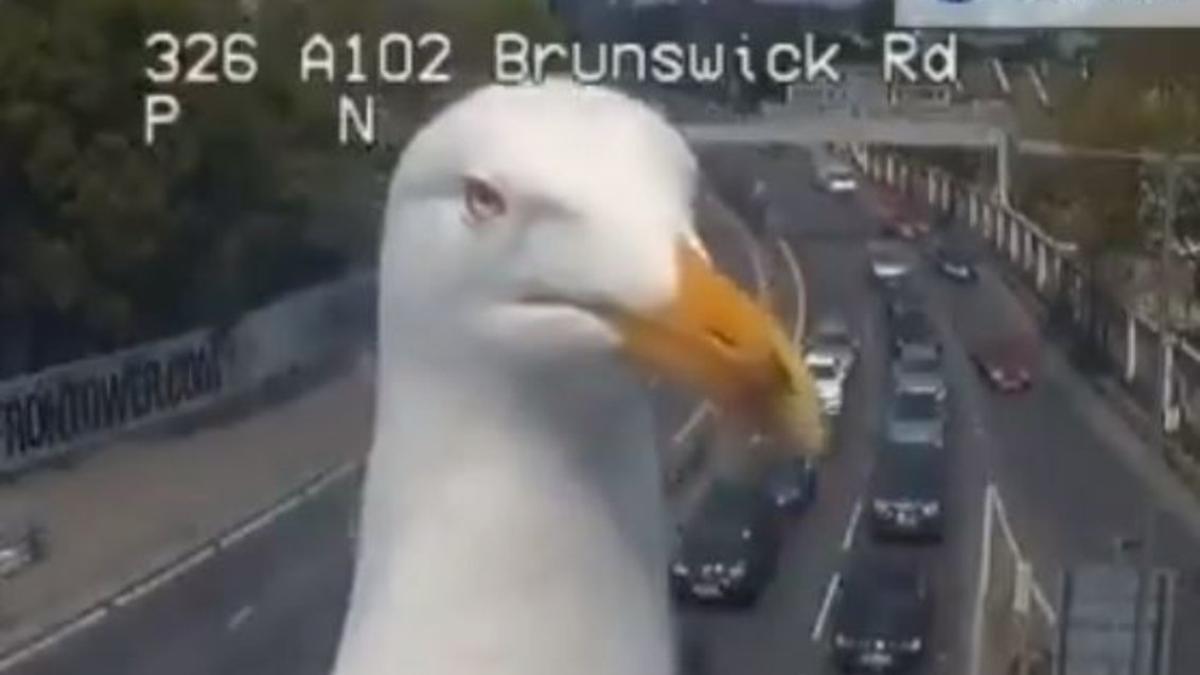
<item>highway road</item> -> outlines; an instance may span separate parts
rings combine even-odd
[[[1200,626],[1200,592],[1195,582],[1200,561],[1200,536],[1195,501],[1183,502],[1141,459],[1150,449],[1063,359],[1057,347],[1038,338],[1036,323],[992,267],[986,266],[978,287],[959,287],[937,277],[926,261],[917,279],[947,346],[947,375],[951,394],[949,534],[942,546],[896,552],[921,558],[934,579],[937,609],[933,656],[922,669],[925,673],[966,673],[972,609],[979,560],[983,492],[989,480],[996,482],[1023,550],[1032,559],[1039,584],[1053,603],[1061,567],[1078,562],[1112,560],[1115,538],[1141,536],[1145,504],[1154,504],[1156,536],[1151,554],[1155,563],[1177,569],[1184,581],[1176,597],[1171,673],[1186,675],[1200,671]],[[883,324],[879,303],[866,280],[866,242],[877,233],[871,189],[843,202],[811,189],[809,164],[801,152],[772,158],[751,150],[722,150],[719,157],[725,174],[765,178],[781,237],[802,262],[811,298],[810,318],[834,310],[858,325],[865,351],[836,435],[837,453],[821,470],[821,501],[794,526],[781,566],[782,573],[759,607],[747,614],[686,610],[684,625],[706,645],[712,673],[820,673],[829,671],[825,634],[817,635],[831,578],[850,556],[873,547],[855,516],[872,460],[879,421],[885,364],[880,343]],[[1031,393],[1011,397],[990,393],[970,364],[967,354],[982,340],[997,334],[1024,334],[1039,344],[1039,378]],[[767,231],[763,245],[775,244]]]
[[[863,498],[873,463],[881,422],[887,372],[883,311],[867,278],[867,243],[878,227],[868,207],[855,198],[845,200],[818,193],[810,185],[811,172],[806,158],[798,153],[771,160],[751,150],[725,150],[711,160],[722,165],[716,173],[764,177],[780,241],[764,230],[764,247],[780,251],[785,246],[799,260],[808,292],[807,315],[809,324],[828,314],[839,314],[858,332],[862,346],[861,358],[847,394],[847,407],[834,426],[835,453],[820,469],[820,500],[793,525],[783,553],[779,576],[759,605],[750,613],[687,609],[683,612],[685,629],[704,644],[712,675],[730,673],[781,674],[833,672],[827,657],[830,615],[829,590],[851,556],[880,552],[866,531]],[[957,449],[975,447],[964,440],[970,429],[957,423],[951,429],[953,476],[946,541],[939,547],[887,547],[890,554],[915,556],[925,564],[938,584],[938,624],[929,673],[963,673],[966,620],[977,566],[979,509],[985,479],[978,463]],[[781,251],[775,264],[786,264]]]

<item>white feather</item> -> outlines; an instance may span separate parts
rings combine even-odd
[[[660,304],[675,291],[674,250],[680,240],[696,240],[690,225],[696,163],[680,137],[654,112],[617,93],[554,82],[541,86],[483,89],[445,111],[414,139],[396,171],[390,192],[381,269],[379,386],[375,435],[363,497],[361,535],[353,591],[334,672],[338,675],[661,675],[672,672],[673,643],[666,583],[666,542],[658,460],[645,391],[613,348],[618,338],[604,322],[571,304],[533,307],[516,301],[530,293],[551,291],[556,297],[634,308]],[[509,216],[476,230],[464,223],[459,187],[464,174],[494,182],[508,198]]]

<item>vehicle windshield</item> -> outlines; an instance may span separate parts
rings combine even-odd
[[[813,343],[828,346],[840,347],[849,345],[852,342],[848,332],[845,328],[838,326],[823,326],[818,328],[813,337]]]
[[[832,364],[824,362],[809,363],[809,369],[815,379],[822,380],[829,380],[836,379],[838,375],[838,369]]]
[[[939,414],[940,404],[937,397],[931,394],[912,392],[902,392],[896,396],[893,406],[894,416],[900,421],[915,420],[924,420],[936,418]]]

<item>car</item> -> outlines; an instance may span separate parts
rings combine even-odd
[[[890,322],[890,340],[891,356],[894,360],[906,351],[925,349],[935,351],[940,355],[942,348],[931,321],[927,314],[922,309],[909,309],[898,313]]]
[[[816,386],[819,403],[822,413],[828,416],[835,416],[840,414],[844,403],[844,391],[847,372],[833,356],[817,352],[806,354],[805,361]]]
[[[884,302],[887,319],[892,322],[901,315],[909,311],[922,310],[925,305],[922,296],[909,279],[902,279],[884,288]]]
[[[928,209],[917,202],[907,198],[898,193],[894,192],[888,198],[888,203],[885,208],[884,231],[885,236],[897,237],[909,241],[913,241],[929,234],[932,228],[933,219]]]
[[[897,672],[914,667],[924,656],[928,647],[933,615],[932,591],[928,579],[913,560],[883,557],[877,554],[852,561],[839,586],[831,634],[832,652],[835,663],[843,671]]]
[[[929,233],[931,229],[932,219],[928,211],[917,203],[907,198],[894,189],[888,189],[880,193],[880,214],[882,221],[882,232],[885,237],[913,241]]]
[[[972,352],[971,357],[978,370],[994,390],[1004,393],[1016,393],[1029,390],[1033,385],[1036,356],[1036,350],[1032,339],[1019,336],[1010,336],[988,340],[977,346]]]
[[[934,250],[934,258],[937,269],[941,274],[949,279],[962,283],[974,283],[979,279],[974,257],[965,246],[950,244],[941,244]]]
[[[781,542],[778,515],[765,497],[762,486],[724,480],[713,484],[703,498],[696,514],[684,528],[670,568],[671,589],[678,601],[721,604],[744,607],[753,605],[774,577]]]
[[[887,409],[884,427],[884,442],[901,445],[924,444],[941,447],[945,444],[946,414],[944,400],[935,394],[924,392],[898,391],[892,394]]]
[[[0,579],[16,575],[45,557],[45,538],[42,526],[26,520],[15,518],[0,523]]]
[[[946,397],[947,387],[942,368],[942,353],[936,346],[928,343],[905,343],[892,363],[892,376],[893,388],[897,391],[907,391],[932,393],[942,400]]]
[[[797,457],[790,457],[772,462],[767,466],[763,483],[767,497],[777,510],[787,513],[800,513],[807,509],[815,499],[817,488],[817,469],[811,461]]]
[[[813,168],[813,180],[815,187],[825,192],[836,195],[845,195],[855,192],[858,187],[858,183],[855,172],[849,164],[834,154],[828,148],[819,147],[811,149]]]
[[[877,539],[889,539],[894,538],[940,540],[944,531],[946,475],[944,449],[924,444],[889,445],[881,448],[870,480],[869,502],[871,530]]]
[[[855,192],[859,186],[853,169],[844,163],[838,161],[833,162],[819,170],[817,178],[818,184],[825,192],[836,195],[843,195]]]
[[[904,253],[896,248],[876,247],[870,254],[870,273],[873,280],[884,288],[897,285],[912,272],[912,263]]]
[[[845,371],[847,375],[853,370],[859,350],[859,342],[853,335],[846,323],[840,317],[825,317],[817,322],[815,328],[806,341],[806,353],[810,355],[820,355],[829,357],[835,360],[839,368]]]

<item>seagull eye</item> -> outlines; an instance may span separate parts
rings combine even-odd
[[[468,217],[473,224],[482,223],[496,218],[504,214],[507,207],[505,199],[499,189],[485,180],[474,177],[467,177],[464,181],[464,200]]]

